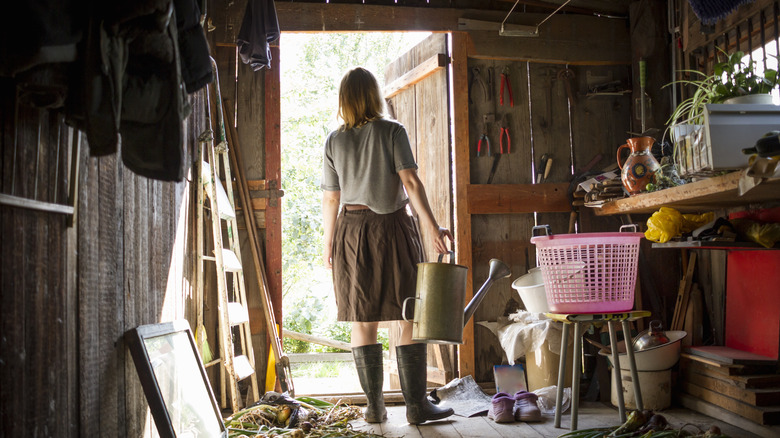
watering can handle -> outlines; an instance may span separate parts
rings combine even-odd
[[[450,264],[455,264],[454,255],[454,251],[451,250],[446,253],[447,254],[448,254],[450,258]],[[445,253],[440,253],[438,256],[438,263],[442,263],[443,257]]]
[[[552,233],[550,225],[537,225],[532,228],[532,237],[536,237],[536,231],[539,230],[543,230],[545,235],[548,236],[552,235],[554,233]]]
[[[624,229],[632,229],[631,233],[632,232],[638,232],[638,225],[636,224],[628,224],[626,225],[622,225],[619,230],[619,232],[624,232]]]
[[[413,297],[408,297],[403,301],[402,306],[402,318],[407,322],[413,322],[408,319],[406,315],[407,303],[407,301],[412,300],[416,300],[419,298]]]

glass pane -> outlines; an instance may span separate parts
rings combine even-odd
[[[201,374],[195,353],[185,331],[145,339],[144,343],[165,404],[177,437],[195,437],[200,438],[221,437],[221,425],[211,401],[211,397]]]

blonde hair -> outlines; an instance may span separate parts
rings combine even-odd
[[[357,67],[347,72],[342,79],[339,90],[339,102],[338,117],[344,121],[343,130],[359,127],[371,121],[383,118],[385,105],[377,79],[371,72],[361,67]]]

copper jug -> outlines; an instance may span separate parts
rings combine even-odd
[[[627,139],[627,144],[621,145],[617,151],[617,160],[618,164],[621,169],[621,179],[624,187],[630,195],[634,195],[646,190],[647,184],[653,182],[653,175],[661,166],[651,153],[651,149],[655,141],[653,137],[636,137]],[[631,153],[622,165],[621,163],[621,151],[625,148],[630,148]]]

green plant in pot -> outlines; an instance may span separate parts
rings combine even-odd
[[[667,130],[671,130],[671,139],[674,146],[674,161],[681,175],[696,173],[699,169],[694,156],[703,137],[704,116],[707,104],[736,103],[771,103],[771,92],[778,87],[778,71],[774,69],[765,69],[760,75],[757,71],[758,64],[755,60],[743,61],[745,54],[741,50],[729,55],[721,50],[720,62],[715,63],[712,74],[708,75],[696,70],[682,70],[691,78],[674,81],[666,86],[680,84],[692,90],[692,94],[678,105],[667,122]],[[761,98],[762,94],[769,100],[762,102],[737,102],[734,100],[749,98]]]
[[[746,62],[742,60],[745,56],[744,52],[738,51],[726,56],[725,60],[715,64],[711,76],[695,70],[683,70],[682,72],[697,76],[699,79],[686,79],[675,81],[667,85],[680,84],[693,87],[694,91],[692,95],[680,103],[667,121],[669,125],[681,123],[702,124],[706,104],[730,103],[733,99],[743,96],[756,95],[770,95],[771,91],[778,87],[778,71],[774,69],[765,69],[761,76],[756,71],[757,61],[753,60]]]

